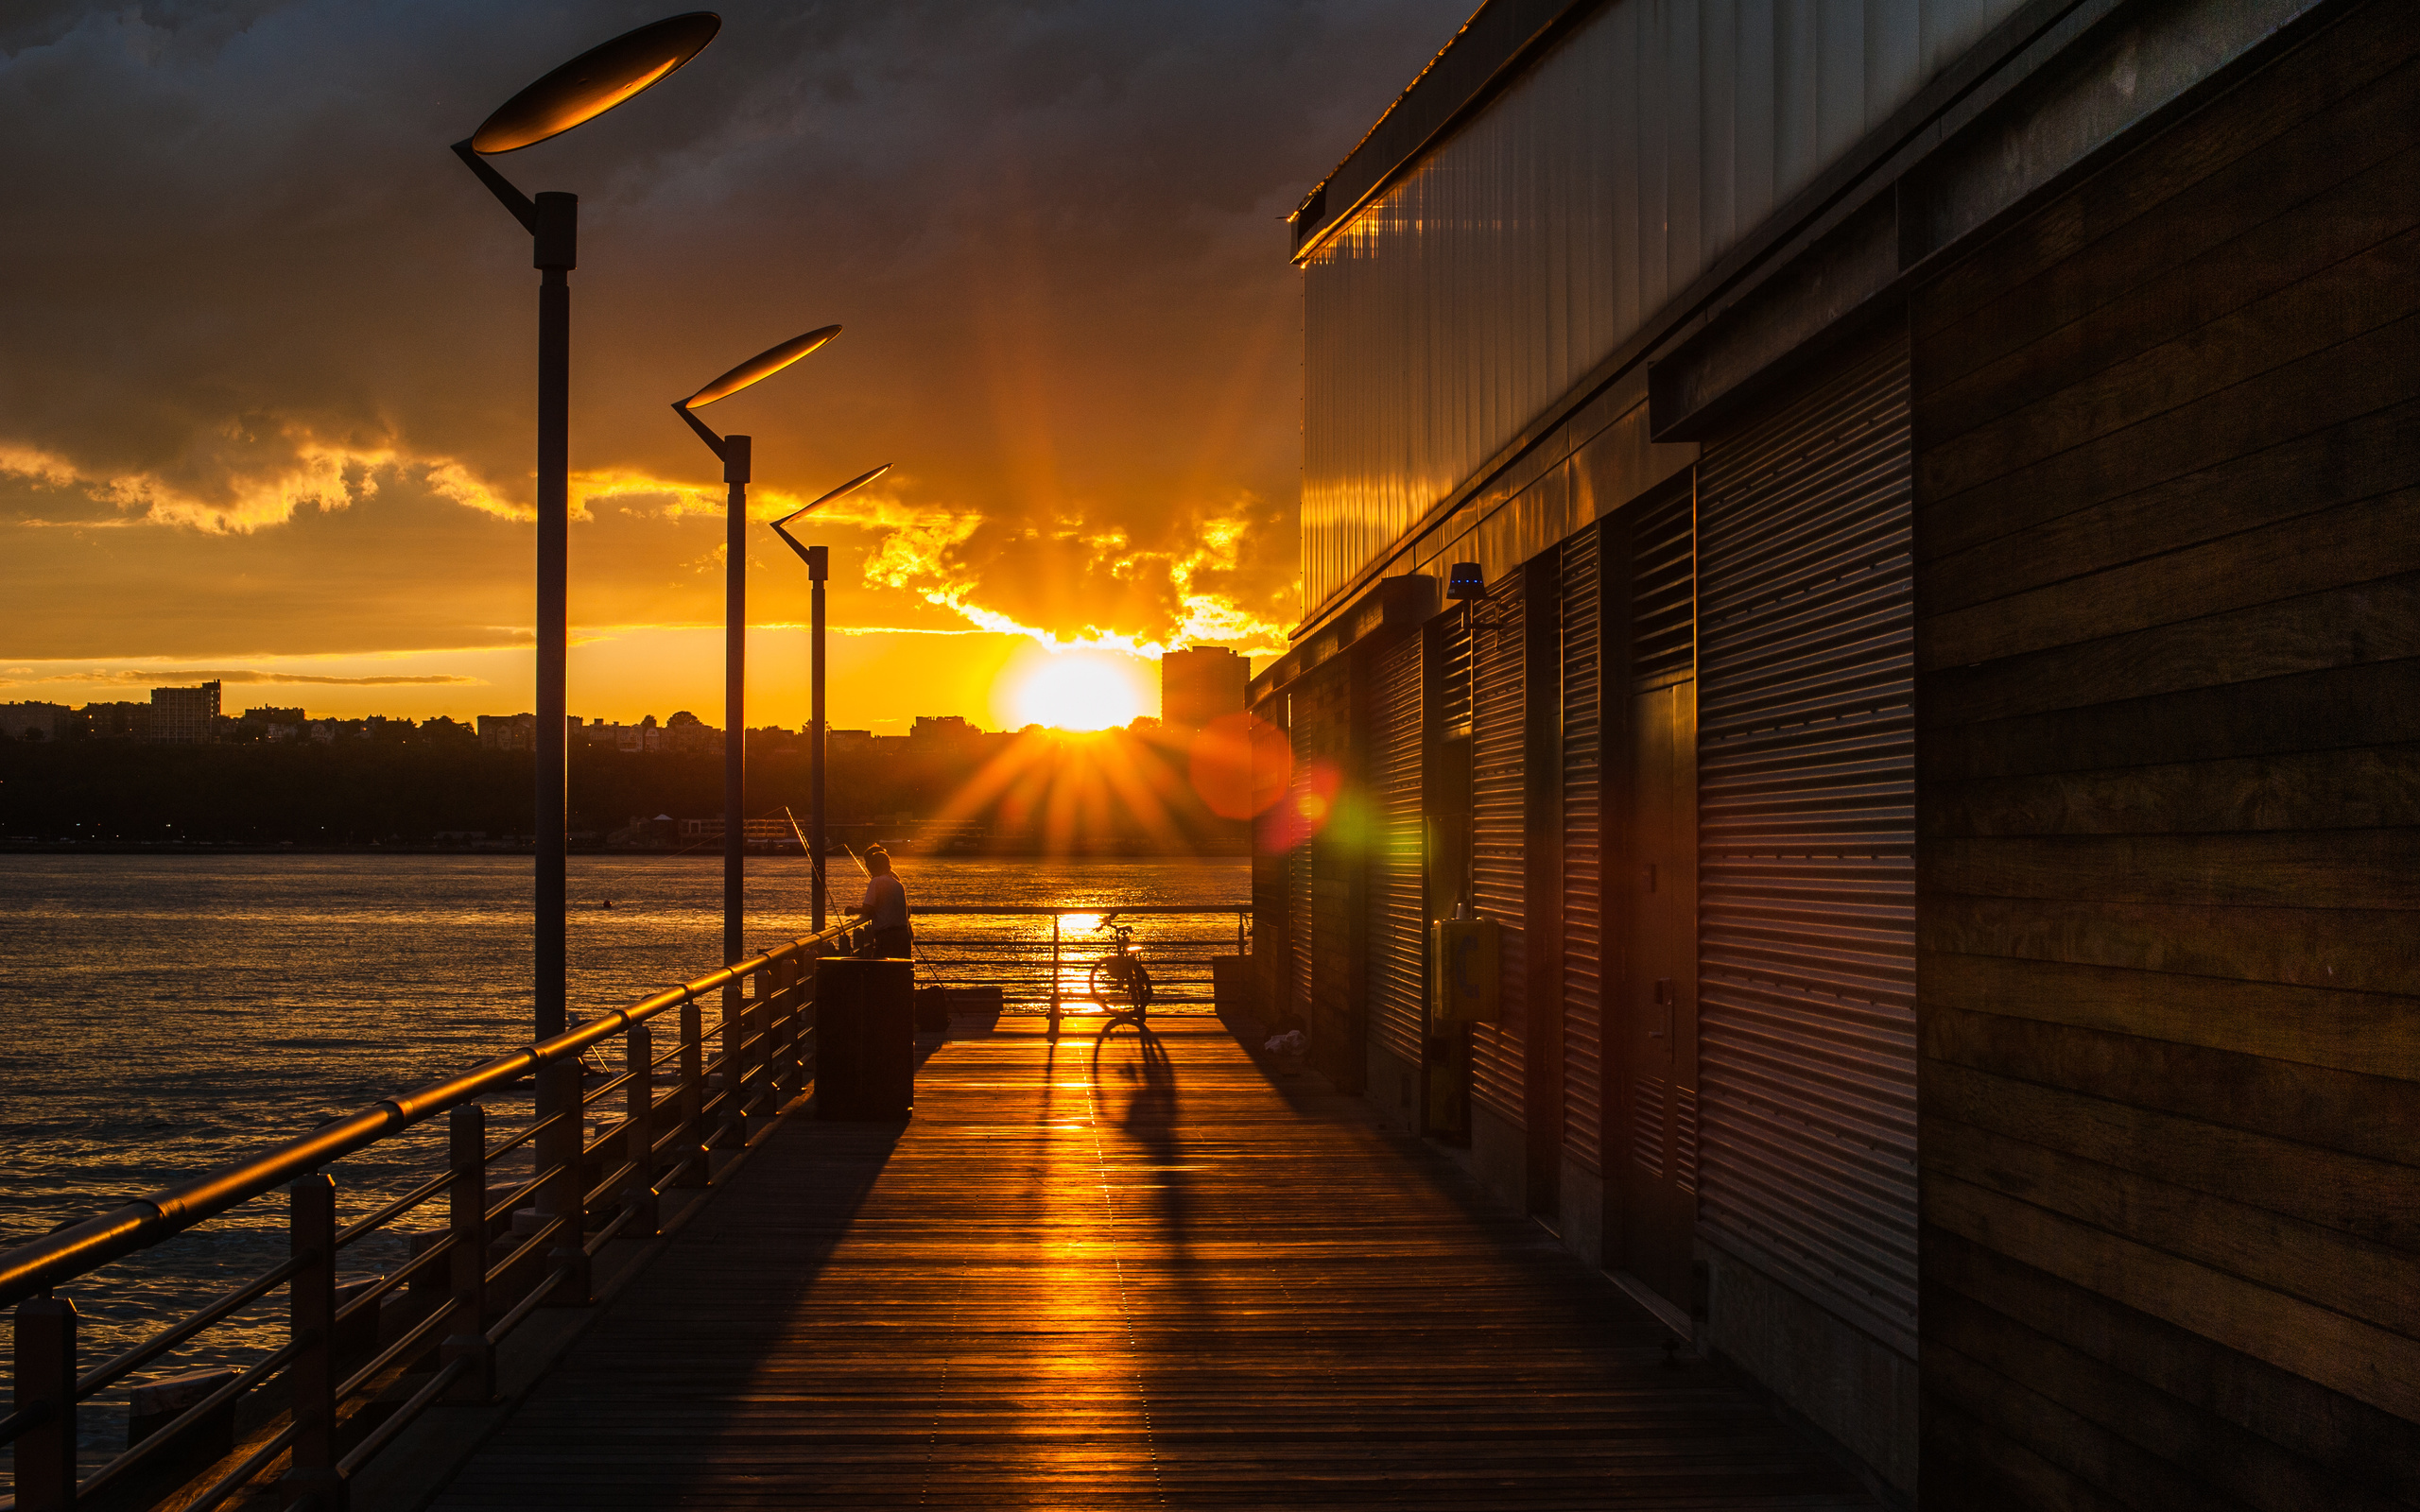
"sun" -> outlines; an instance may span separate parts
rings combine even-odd
[[[994,704],[1015,729],[1033,723],[1069,730],[1091,730],[1123,727],[1143,711],[1144,699],[1140,680],[1141,662],[1115,652],[1077,650],[1051,652],[1037,647],[1013,658],[1002,673],[994,693]]]

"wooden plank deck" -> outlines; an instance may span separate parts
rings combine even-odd
[[[1369,1123],[1357,1101],[1267,1078],[1216,1023],[1169,1024],[1151,1054],[1125,1033],[1108,1044],[1012,1034],[945,1045],[921,1072],[916,1119],[904,1129],[790,1121],[581,1339],[434,1503],[452,1512],[546,1507],[965,1506],[1871,1507],[1856,1482],[1700,1364],[1667,1365],[1667,1330],[1530,1222],[1486,1210],[1448,1160]]]

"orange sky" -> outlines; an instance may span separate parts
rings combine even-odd
[[[996,675],[1038,642],[1141,649],[1197,641],[1272,655],[1294,615],[1300,299],[1279,222],[1462,19],[1463,0],[1244,0],[1215,6],[1094,0],[1056,5],[731,5],[720,40],[665,85],[570,136],[495,161],[521,187],[582,195],[581,266],[574,276],[573,712],[621,720],[684,708],[719,724],[722,507],[717,466],[666,405],[736,361],[815,324],[843,323],[838,341],[704,417],[753,436],[760,521],[881,461],[894,472],[807,531],[833,547],[834,723],[895,730],[921,713],[1003,723]],[[444,149],[537,73],[664,8],[234,0],[162,21],[67,8],[0,22],[0,148],[10,173],[0,441],[1,696],[78,703],[218,675],[230,707],[301,704],[317,713],[475,714],[529,708],[533,292],[527,239]],[[752,725],[804,717],[804,573],[761,524],[752,530]]]

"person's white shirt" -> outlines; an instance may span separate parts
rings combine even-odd
[[[863,899],[856,911],[874,929],[905,928],[909,924],[908,914],[903,885],[893,873],[884,872],[870,877]]]

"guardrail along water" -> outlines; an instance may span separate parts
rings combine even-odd
[[[52,1512],[101,1497],[140,1506],[174,1491],[182,1512],[207,1512],[268,1477],[295,1499],[341,1506],[349,1481],[437,1401],[489,1399],[497,1346],[541,1307],[586,1304],[591,1259],[613,1239],[653,1235],[663,1192],[710,1184],[716,1149],[744,1150],[813,1074],[812,962],[858,948],[864,934],[855,923],[788,942],[461,1073],[391,1096],[251,1158],[75,1224],[0,1255],[0,1307],[15,1308],[15,1398],[0,1436],[14,1451],[14,1512]],[[285,1259],[95,1365],[80,1360],[72,1281],[283,1190],[287,1210]],[[78,1405],[163,1366],[283,1288],[288,1303],[284,1343],[244,1366],[149,1383],[129,1418],[129,1447],[86,1475],[78,1461]],[[425,1179],[342,1222],[334,1164],[443,1115],[446,1138]],[[399,1264],[383,1274],[348,1280],[338,1266],[366,1239],[393,1236],[413,1222]],[[535,1082],[534,1110],[522,1127],[491,1131],[486,1102]]]

